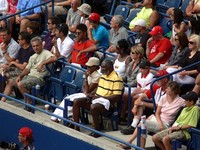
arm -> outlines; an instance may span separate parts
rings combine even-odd
[[[160,117],[162,107],[158,105],[156,112],[156,119],[159,125],[160,131],[164,129],[162,121]]]
[[[71,5],[71,0],[66,0],[68,1],[59,2],[55,2],[54,5],[57,6],[66,6]],[[52,7],[52,3],[51,2],[47,5],[50,7]]]
[[[159,20],[160,16],[159,18],[159,13],[157,11],[153,11],[150,17],[150,26],[148,27],[152,28],[158,24]]]
[[[8,52],[7,54],[8,45],[6,43],[2,43],[0,47],[1,47],[2,52],[7,61],[10,63],[10,62],[15,60],[15,58],[11,58],[9,54]]]
[[[186,9],[186,15],[188,16],[192,16],[193,9],[194,7],[194,1],[192,0],[189,2],[189,4]]]
[[[28,19],[36,19],[40,18],[40,13],[36,13],[31,15],[21,17],[19,18]]]
[[[25,68],[19,76],[17,77],[16,82],[17,84],[20,80],[21,82],[21,80],[24,76],[29,74],[30,70],[26,68]]]
[[[56,56],[51,56],[51,57],[44,61],[40,64],[39,64],[37,68],[38,72],[41,72],[44,65],[45,65],[55,62],[57,60]]]
[[[149,62],[154,63],[158,61],[163,57],[164,57],[164,53],[160,52]]]
[[[14,61],[13,61],[9,63],[9,66],[14,65],[21,70],[24,70],[27,64],[27,62],[25,62],[22,64],[20,64],[18,60]]]

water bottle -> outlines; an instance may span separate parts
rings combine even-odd
[[[146,115],[143,115],[141,118],[141,136],[145,138],[147,138],[146,124]]]
[[[40,91],[40,86],[38,82],[35,87],[36,92],[36,96],[39,95]]]

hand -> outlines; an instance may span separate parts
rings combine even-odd
[[[50,2],[49,4],[48,2],[48,7],[52,7],[52,2]]]
[[[4,72],[8,70],[9,69],[9,65],[7,64],[2,64],[1,67],[2,67]]]
[[[8,52],[7,51],[7,49],[8,45],[4,42],[3,42],[0,47],[1,47],[2,53]]]
[[[13,65],[17,66],[15,64],[17,63],[14,61],[13,61],[9,63],[9,67]]]
[[[175,131],[179,131],[180,129],[180,127],[176,126],[171,126],[173,127],[169,128],[169,133],[171,133]]]
[[[43,66],[43,64],[39,64],[37,68],[38,73],[39,72],[42,72]]]
[[[141,2],[136,2],[138,3],[135,3],[134,7],[137,8],[140,6],[141,6]]]
[[[159,123],[159,128],[161,132],[164,128],[163,124],[161,123]]]
[[[53,45],[56,46],[57,46],[57,41],[56,37],[53,37],[52,42]]]
[[[85,76],[86,79],[91,73],[88,69],[85,73],[86,78]]]
[[[116,47],[113,45],[111,45],[108,49],[107,51],[111,53],[114,53],[116,51]]]
[[[21,81],[21,77],[19,75],[16,79],[16,83],[20,82]]]
[[[147,43],[148,48],[151,44],[153,40],[153,37],[152,37],[148,39],[147,42]]]
[[[138,100],[135,100],[134,105],[140,106],[144,105],[141,103],[144,102],[140,99],[136,99]]]
[[[187,71],[184,70],[179,73],[178,74],[181,79],[183,79],[185,75],[188,75]]]

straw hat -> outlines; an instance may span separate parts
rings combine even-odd
[[[91,13],[91,6],[85,3],[83,3],[79,8],[78,6],[78,10],[85,14],[89,16]]]

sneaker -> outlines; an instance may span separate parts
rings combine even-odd
[[[91,132],[89,135],[95,138],[101,137],[102,136],[94,132]]]
[[[135,129],[134,127],[130,126],[129,127],[121,130],[120,132],[125,135],[129,135],[133,133]]]

